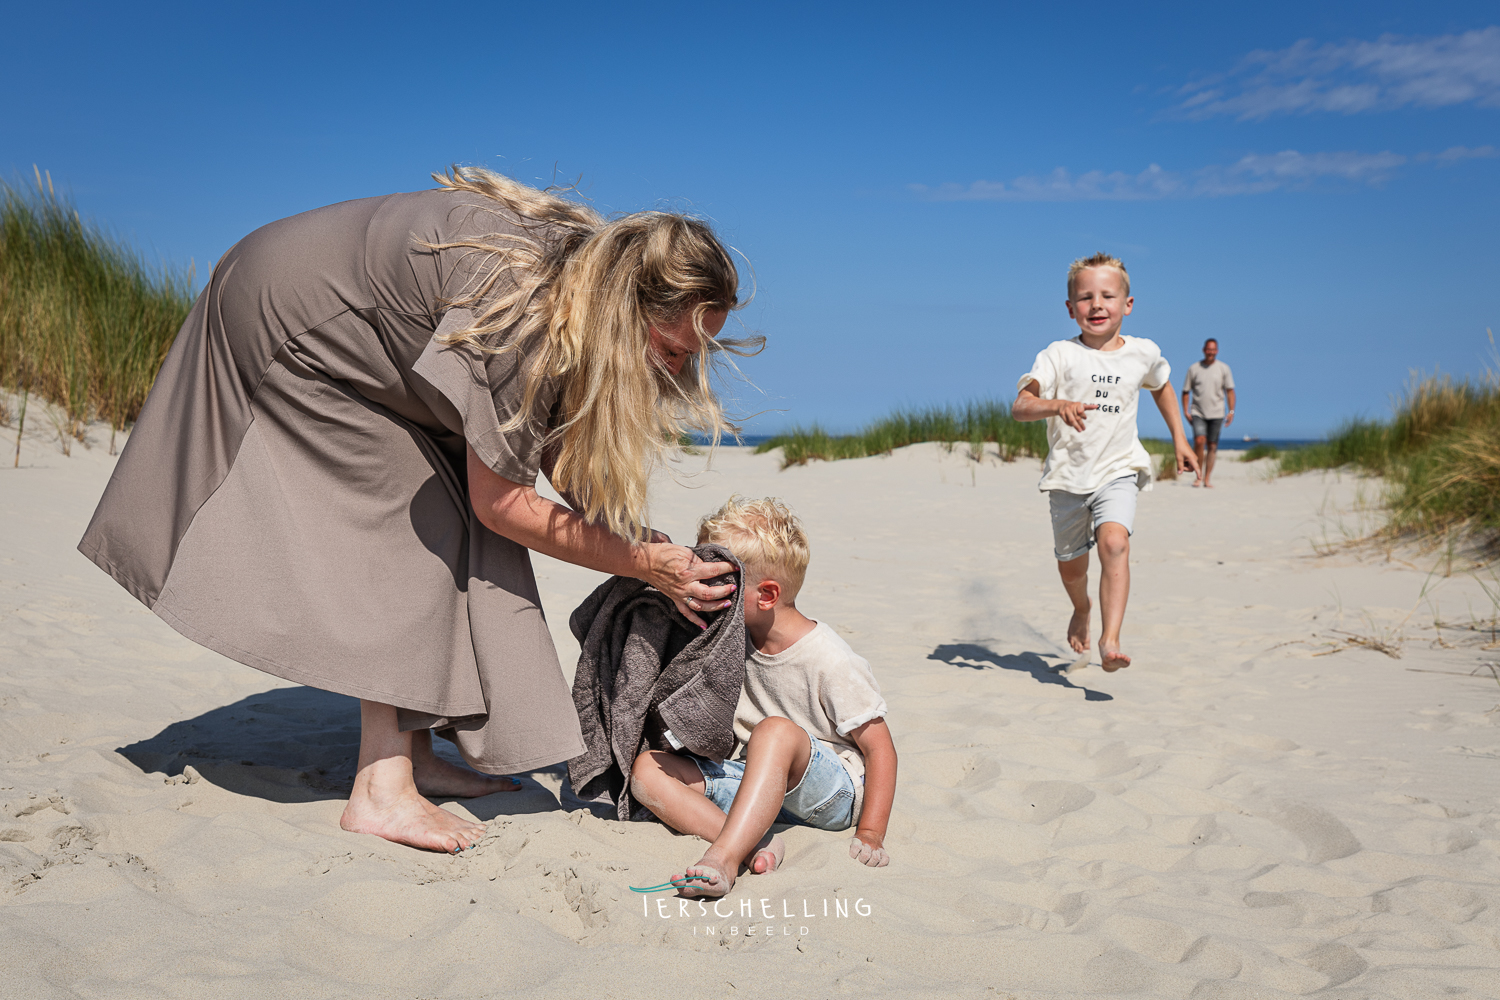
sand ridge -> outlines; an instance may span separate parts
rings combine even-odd
[[[962,447],[917,446],[881,457],[777,471],[775,457],[722,450],[709,473],[657,484],[655,523],[681,541],[730,492],[784,497],[807,522],[814,558],[801,606],[836,627],[873,666],[888,700],[901,768],[886,869],[866,870],[845,856],[846,835],[791,827],[781,871],[741,879],[716,916],[675,898],[634,895],[701,854],[701,846],[652,823],[622,824],[568,792],[561,766],[522,776],[524,790],[450,806],[489,822],[489,836],[464,858],[425,855],[336,828],[359,734],[356,702],[282,682],[192,646],[72,551],[113,463],[101,450],[26,445],[22,469],[0,473],[0,918],[0,994],[43,997],[285,996],[346,997],[877,995],[908,997],[1478,997],[1500,995],[1500,770],[1500,688],[1493,680],[1407,670],[1467,671],[1500,655],[1450,633],[1444,649],[1422,617],[1489,605],[1474,580],[1438,578],[1374,551],[1327,548],[1369,482],[1325,475],[1270,482],[1260,467],[1221,462],[1213,492],[1165,482],[1142,497],[1133,549],[1134,583],[1124,636],[1136,665],[1110,676],[1094,665],[1065,677],[1067,603],[1057,582],[1035,462],[971,461]],[[577,654],[565,618],[600,576],[538,558],[540,591],[565,665]],[[1346,644],[1345,631],[1400,641],[1401,660]]]

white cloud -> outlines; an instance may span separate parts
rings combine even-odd
[[[1155,163],[1139,173],[1091,171],[1076,175],[1060,167],[1045,176],[1022,176],[1010,181],[979,180],[966,185],[950,183],[933,187],[919,184],[908,185],[912,192],[926,201],[1062,201],[1105,200],[1122,201],[1235,196],[1306,187],[1320,179],[1328,178],[1367,184],[1380,183],[1409,158],[1389,151],[1375,154],[1340,152],[1304,154],[1290,149],[1276,154],[1251,154],[1228,166],[1211,166],[1188,172],[1167,171]],[[1452,150],[1437,155],[1423,154],[1428,159],[1457,159]],[[1491,147],[1480,147],[1491,152],[1463,150],[1465,155],[1495,155]]]
[[[1277,115],[1328,112],[1349,114],[1409,107],[1439,107],[1470,103],[1483,107],[1500,107],[1500,26],[1428,38],[1406,38],[1388,35],[1375,40],[1317,45],[1307,39],[1281,50],[1251,52],[1234,71],[1184,86],[1175,113],[1193,120],[1228,114],[1242,120],[1257,120]]]
[[[1490,145],[1476,147],[1453,146],[1438,153],[1421,153],[1412,158],[1418,161],[1434,161],[1440,165],[1446,165],[1469,159],[1483,159],[1500,157],[1500,150]]]

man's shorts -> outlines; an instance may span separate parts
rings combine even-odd
[[[821,829],[834,831],[846,829],[853,825],[855,790],[852,777],[837,755],[818,739],[810,735],[811,753],[808,765],[799,783],[787,791],[777,822],[790,824],[801,823]],[[697,765],[705,780],[705,795],[727,814],[743,779],[746,762],[742,760],[715,761],[684,751],[678,751]]]
[[[1206,418],[1196,415],[1191,417],[1191,421],[1195,438],[1206,438],[1206,448],[1217,448],[1224,418]]]
[[[1106,522],[1119,523],[1132,535],[1138,495],[1138,476],[1134,473],[1107,483],[1089,495],[1069,493],[1057,490],[1049,491],[1049,497],[1056,559],[1061,562],[1071,561],[1085,555],[1095,544],[1095,536],[1100,525]]]

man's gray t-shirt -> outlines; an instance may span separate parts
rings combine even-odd
[[[1189,366],[1184,381],[1184,389],[1191,391],[1191,406],[1190,415],[1207,419],[1223,419],[1226,414],[1226,392],[1235,388],[1231,371],[1228,365],[1220,360],[1206,366],[1200,361]]]

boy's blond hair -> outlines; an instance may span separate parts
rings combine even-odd
[[[700,519],[697,544],[716,543],[730,550],[747,568],[773,578],[782,585],[784,602],[791,606],[803,583],[810,556],[807,537],[796,515],[778,498],[752,500],[735,494],[717,511]]]
[[[1117,269],[1122,274],[1125,296],[1130,296],[1130,278],[1124,263],[1118,258],[1103,252],[1099,252],[1089,257],[1074,260],[1069,268],[1067,283],[1069,300],[1072,300],[1076,292],[1077,275],[1085,269],[1099,267],[1109,267]]]

